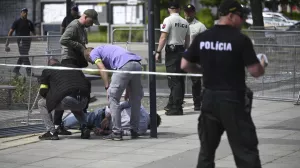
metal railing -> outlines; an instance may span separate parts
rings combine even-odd
[[[256,52],[266,54],[269,60],[269,66],[267,67],[265,76],[257,79],[253,78],[248,75],[247,79],[247,83],[254,92],[256,98],[283,100],[296,100],[300,87],[300,74],[299,53],[300,53],[299,36],[300,32],[273,31],[243,30],[253,41]],[[40,74],[43,69],[33,69],[27,76],[25,68],[20,69],[21,77],[15,78],[14,67],[8,67],[0,66],[0,85],[12,85],[17,87],[12,92],[12,105],[9,107],[0,107],[0,128],[17,126],[26,124],[39,123],[40,117],[36,107],[31,111],[33,103],[37,97],[38,85],[38,78],[33,74]],[[59,41],[60,35],[49,35],[43,36],[32,37],[28,58],[32,65],[46,65],[49,57],[60,57],[60,48]],[[5,42],[8,37],[0,37],[0,63],[9,64],[16,64],[19,57],[24,59],[24,56],[20,56],[21,52],[18,41],[18,37],[10,37],[10,52],[5,52]],[[130,42],[129,39],[125,42],[120,42],[114,41],[113,44],[124,46],[129,50],[143,57],[143,61],[144,69],[147,70],[148,60],[148,43],[143,41],[139,42]],[[161,76],[157,76],[157,96],[168,96],[169,92],[167,81],[167,77]],[[2,105],[6,104],[8,96],[8,90],[0,89],[0,101]],[[191,87],[191,81],[186,76],[186,92],[185,96],[190,97],[192,92]],[[146,92],[148,91],[148,77],[143,78],[143,86]],[[156,70],[161,71],[165,68],[164,64],[157,64]],[[125,31],[129,33],[127,29],[122,28],[114,31]],[[147,30],[138,29],[146,32]],[[164,52],[162,54],[164,59]]]
[[[255,97],[258,98],[282,100],[286,100],[290,101],[296,99],[300,88],[298,84],[300,84],[298,80],[300,72],[298,65],[299,65],[300,41],[300,32],[298,31],[270,30],[247,30],[241,30],[250,37],[254,45],[255,50],[257,54],[261,53],[266,54],[268,58],[270,63],[266,70],[265,76],[257,79],[253,78],[248,75],[247,80],[248,85],[255,91]],[[137,42],[130,42],[128,38],[128,42],[119,42],[115,40],[111,43],[113,44],[120,45],[125,47],[129,50],[140,55],[144,58],[148,58],[148,43],[143,41]],[[186,96],[191,96],[191,83],[187,76],[186,78],[186,86],[185,84],[186,92]],[[129,34],[129,29],[123,28],[113,30],[112,37],[116,31],[124,31],[123,33],[127,32]],[[158,92],[162,95],[168,95],[169,91],[170,90],[166,89]],[[143,62],[146,66],[148,63],[147,59]],[[133,30],[137,30],[142,31],[142,28],[136,29],[130,29]],[[164,53],[162,53],[162,58],[164,63]],[[164,80],[159,78],[158,78],[158,80]],[[145,28],[144,31],[148,31]],[[162,65],[157,65],[158,66],[164,66]],[[161,87],[161,85],[157,88]]]

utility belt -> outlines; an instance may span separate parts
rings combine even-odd
[[[185,49],[183,45],[176,45],[172,44],[170,45],[166,45],[165,50],[167,53],[174,52],[184,52]]]
[[[250,88],[246,87],[245,90],[233,91],[235,90],[217,90],[204,88],[202,95],[203,94],[206,92],[218,92],[223,93],[221,92],[227,93],[225,92],[238,95],[240,98],[244,97],[244,109],[246,113],[251,113],[253,100],[253,92]]]

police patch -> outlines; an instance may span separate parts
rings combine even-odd
[[[162,27],[163,30],[166,26],[166,24],[163,24]]]

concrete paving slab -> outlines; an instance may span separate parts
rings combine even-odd
[[[100,146],[94,146],[88,147],[82,150],[85,151],[94,151],[106,153],[110,153],[119,154],[126,153],[139,149],[139,147],[127,147],[121,146],[123,147],[111,146],[104,146],[98,145]]]
[[[83,158],[89,160],[104,160],[104,159],[116,156],[117,154],[107,152],[93,151],[85,151],[79,150],[81,151],[73,151],[70,153],[71,152],[66,152],[57,156],[57,157],[62,158],[66,158],[81,159]]]
[[[56,168],[64,168],[68,167],[69,168],[73,168],[77,167],[91,163],[98,161],[96,160],[79,159],[67,158],[62,158],[54,157],[52,158],[51,158],[40,161],[30,164],[27,165],[30,166],[37,166],[51,168],[55,167]]]
[[[78,167],[79,168],[97,168],[101,167],[110,168],[119,168],[117,167],[124,168],[134,168],[144,164],[145,163],[129,162],[113,161],[105,160],[100,161],[95,162],[85,165]]]
[[[12,163],[0,162],[0,168],[15,168],[21,166],[20,164]]]
[[[27,164],[33,163],[39,161],[50,158],[49,156],[36,156],[36,155],[34,156],[29,154],[23,155],[16,154],[12,155],[1,155],[0,160],[0,162],[13,163],[22,165]]]
[[[110,161],[116,161],[127,162],[131,162],[144,163],[144,164],[148,163],[165,158],[167,156],[161,155],[147,155],[135,154],[127,153],[125,154],[120,154],[116,156],[105,159],[105,160]]]
[[[160,111],[163,121],[161,127],[158,128],[158,139],[153,138],[149,138],[149,133],[140,139],[134,140],[127,139],[121,142],[103,140],[99,137],[92,136],[91,140],[80,140],[80,134],[76,134],[71,136],[64,136],[58,141],[39,141],[35,143],[4,150],[0,150],[0,158],[3,156],[13,156],[5,161],[1,160],[0,163],[7,163],[13,166],[30,168],[45,167],[75,167],[80,168],[108,167],[136,168],[134,167],[147,168],[171,168],[196,167],[200,144],[197,133],[197,121],[199,114],[187,108],[184,116],[166,116]],[[283,103],[255,100],[253,112],[255,114],[254,123],[257,124],[257,130],[260,144],[259,147],[261,159],[265,167],[287,167],[295,167],[296,163],[300,164],[300,151],[300,140],[298,139],[300,132],[299,124],[300,120],[296,109],[300,110],[300,106],[294,106],[289,102]],[[227,139],[225,132],[216,154],[216,163],[218,167],[227,168],[235,167],[230,148]],[[31,155],[23,158],[27,161],[21,160],[21,166],[16,161],[22,156],[27,156],[29,152]],[[269,106],[274,106],[278,103],[277,108],[267,110]],[[35,161],[29,158],[41,157]],[[287,121],[285,115],[292,118]],[[283,111],[276,111],[279,109],[283,109]],[[271,120],[275,118],[276,116],[278,120]]]

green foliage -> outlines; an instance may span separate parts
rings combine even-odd
[[[32,81],[31,85],[31,89],[30,87],[29,89],[29,79],[24,76],[14,76],[7,84],[13,86],[17,87],[16,88],[12,93],[12,102],[15,104],[27,104],[29,100],[28,101],[29,95],[29,91],[30,88],[31,93],[31,99],[30,101],[32,104],[38,92],[39,88],[39,84],[36,82]]]
[[[106,44],[107,40],[107,27],[105,26],[99,26],[99,31],[97,32],[88,32],[88,41],[91,42],[105,42]]]
[[[196,14],[196,18],[201,22],[208,28],[211,28],[214,24],[214,17],[211,11],[212,10],[208,8],[204,8],[200,10],[201,11]]]
[[[217,7],[224,1],[222,0],[200,0],[200,3],[205,6],[210,7]],[[239,0],[237,1],[244,5],[248,4],[248,0]]]
[[[213,7],[218,6],[221,4],[222,0],[200,0],[200,3],[205,6],[209,7]]]
[[[10,81],[10,85],[15,86],[16,86],[16,90],[13,93],[13,98],[12,96],[13,102],[26,102],[26,99],[25,94],[28,89],[26,83],[26,77],[20,77],[16,76]]]
[[[283,15],[288,17],[293,20],[300,20],[300,13],[292,12],[293,13],[283,12]]]
[[[134,42],[143,42],[143,36],[144,30],[116,30],[113,35],[114,37],[114,42],[125,42],[129,41]],[[134,27],[136,28],[132,28],[135,29],[144,29],[144,27]],[[124,27],[124,29],[129,29],[129,27]],[[118,28],[116,29],[120,29],[122,28]],[[131,31],[131,35],[130,37],[130,33]]]

